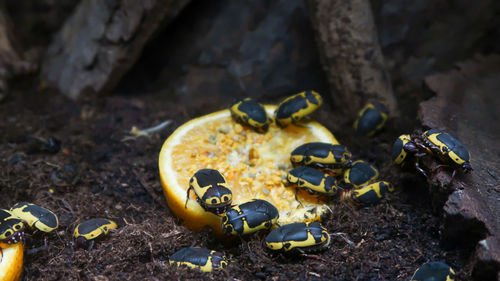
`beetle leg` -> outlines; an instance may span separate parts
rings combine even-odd
[[[432,173],[436,173],[437,172],[443,168],[445,168],[449,167],[449,165],[441,164],[439,165],[432,170]]]
[[[452,173],[452,175],[449,183],[448,184],[450,187],[452,183],[456,174],[456,169],[454,169]]]
[[[416,169],[421,173],[427,178],[428,178],[428,176],[426,172],[421,168],[418,162],[419,161],[415,161],[415,165],[414,163]]]
[[[190,187],[188,188],[186,198],[187,196],[185,204],[185,209],[187,208],[187,204],[190,196],[190,190],[192,190],[192,186],[188,186]]]
[[[427,153],[423,152],[419,152],[421,153],[417,153],[416,152],[415,157],[423,157],[427,155]]]
[[[298,203],[299,202],[300,205],[298,206],[303,206],[302,202],[298,200],[297,191],[297,187],[295,190],[295,199]]]
[[[247,252],[249,253],[249,257],[251,261],[255,263],[256,261],[255,257],[253,253],[250,248],[249,243],[246,241],[240,236],[239,236],[241,240],[241,242],[245,244],[247,248]]]
[[[305,121],[304,123],[305,119],[304,121],[302,120],[298,121],[291,122],[296,126],[302,128],[307,128],[307,125]]]
[[[314,259],[316,260],[320,260],[324,262],[326,262],[326,261],[317,255],[315,255],[307,254],[306,252],[299,248],[296,248],[298,252],[299,252],[301,256],[308,258]]]
[[[90,244],[88,248],[88,251],[91,251],[94,245],[95,240],[94,242],[94,240],[90,240]]]

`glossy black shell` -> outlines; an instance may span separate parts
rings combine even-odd
[[[193,176],[197,179],[198,185],[201,187],[206,187],[210,186],[214,187],[221,183],[226,183],[226,182],[223,176],[217,170],[209,169],[201,169],[196,172]]]
[[[102,218],[94,218],[96,219],[91,219],[83,222],[79,225],[78,226],[78,233],[81,235],[85,235],[105,225],[112,223],[110,220]]]
[[[455,275],[452,270],[450,266],[443,262],[428,262],[418,268],[411,279],[411,281],[440,281],[454,280]],[[449,277],[449,279],[446,278]]]
[[[220,262],[226,258],[222,252],[215,252],[211,254],[211,250],[204,248],[191,247],[187,247],[181,249],[170,256],[169,260],[177,262],[187,262],[194,265],[198,266],[202,266],[206,265],[210,256],[212,257],[212,267],[216,268],[220,267]]]
[[[386,107],[382,104],[375,101],[370,103],[376,108],[367,108],[358,119],[357,125],[355,129],[358,134],[363,135],[367,135],[371,133],[375,133],[377,127],[384,123],[386,120],[382,114],[383,113],[387,115],[388,111]]]
[[[428,141],[430,141],[427,137],[434,134],[438,134],[436,137],[440,142],[447,146],[448,149],[454,152],[462,159],[467,162],[471,161],[470,160],[470,156],[469,152],[465,146],[459,141],[448,133],[435,129],[431,129],[424,133],[424,135]]]
[[[231,224],[233,228],[236,232],[240,234],[244,232],[244,224],[242,219],[245,218],[249,227],[254,228],[266,222],[270,222],[271,221],[279,216],[279,212],[275,206],[268,202],[260,199],[257,199],[252,201],[244,203],[238,206],[242,214],[240,215],[237,210],[233,209],[228,210],[225,215],[227,216],[228,220],[227,224]]]
[[[320,102],[311,91],[305,91],[305,98],[301,95],[296,95],[291,99],[281,104],[278,108],[276,112],[276,118],[281,119],[288,118],[292,116],[292,114],[296,113],[302,109],[306,109],[308,106],[307,100],[311,103],[316,105],[320,103]]]
[[[312,156],[320,158],[324,158],[328,157],[331,151],[336,162],[340,162],[344,154],[347,150],[346,146],[342,145],[333,145],[329,143],[315,142],[309,142],[311,143],[306,143],[295,148],[291,153],[292,156],[295,155]]]
[[[395,161],[401,153],[402,152],[404,143],[403,142],[400,138],[397,138],[394,143],[393,145],[392,152],[392,160]]]
[[[375,191],[374,190],[370,190],[367,192],[355,198],[357,200],[365,205],[373,205],[377,204],[384,198],[386,194],[390,192],[389,188],[388,184],[387,186],[384,182],[379,182],[378,186],[379,190],[380,193],[382,197],[379,197]]]
[[[237,99],[230,105],[232,106],[238,103],[239,103],[238,107],[238,110],[248,115],[248,117],[256,121],[256,122],[264,124],[268,122],[267,114],[264,107],[253,99]]]
[[[313,185],[318,186],[320,185],[322,180],[325,175],[325,173],[313,168],[305,166],[301,166],[293,169],[288,172],[296,177]],[[324,183],[325,192],[331,191],[336,185],[336,181],[334,177],[327,176]]]
[[[26,202],[19,202],[14,205],[11,209],[11,210],[25,207],[22,211],[26,213],[30,213],[32,216],[36,217],[39,221],[47,226],[52,228],[56,228],[58,225],[58,220],[56,215],[50,211],[46,209],[34,204],[30,204]]]
[[[304,241],[308,239],[308,230],[312,235],[316,243],[321,243],[322,237],[324,233],[324,230],[319,222],[313,222],[309,223],[293,223],[286,225],[280,227],[275,229],[267,236],[265,241],[268,243],[284,242],[295,241]]]
[[[352,166],[351,166],[349,170],[348,175],[346,182],[358,186],[356,185],[361,185],[366,183],[369,181],[374,179],[378,174],[378,173],[373,166],[366,162],[362,161],[363,162],[354,162]]]

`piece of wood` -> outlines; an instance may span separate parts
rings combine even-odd
[[[458,173],[450,187],[451,171],[447,168],[431,174],[429,181],[431,192],[445,189],[452,191],[443,207],[444,219],[441,229],[443,246],[475,249],[473,276],[474,280],[495,280],[500,267],[500,148],[497,144],[500,139],[500,122],[498,113],[500,102],[498,95],[500,91],[500,55],[486,57],[478,56],[474,59],[458,64],[458,70],[432,75],[425,79],[426,84],[437,96],[420,104],[420,115],[423,125],[433,128],[444,130],[454,136],[466,146],[471,154],[471,164],[474,170],[468,174]],[[425,161],[421,163],[429,170],[436,166],[436,161]]]
[[[331,96],[338,110],[351,117],[355,116],[364,104],[370,100],[378,100],[385,104],[389,109],[392,116],[398,115],[397,106],[393,92],[390,78],[385,66],[369,1],[363,0],[342,1],[338,0],[308,0],[310,15],[316,34],[317,43],[323,65],[331,90]]]
[[[112,89],[119,80],[139,57],[143,48],[153,34],[176,16],[190,0],[154,0],[140,1],[118,0],[109,1],[101,0],[83,0],[55,37],[48,50],[43,62],[42,77],[42,85],[53,86],[66,95],[74,99],[87,92],[98,93],[105,93]]]
[[[5,98],[9,90],[8,83],[10,79],[17,75],[31,72],[36,69],[36,65],[23,59],[20,51],[15,47],[18,45],[12,27],[11,21],[2,4],[0,4],[0,101]]]

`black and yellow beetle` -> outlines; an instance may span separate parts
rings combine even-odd
[[[433,153],[439,157],[441,161],[460,167],[466,173],[472,170],[470,163],[470,153],[461,142],[449,134],[445,132],[435,129],[430,129],[422,134],[425,143]]]
[[[239,235],[244,235],[253,233],[263,229],[270,229],[277,221],[279,217],[279,213],[276,207],[267,201],[259,199],[253,199],[253,200],[233,207],[226,212],[222,218],[222,229],[226,234]]]
[[[372,182],[377,179],[379,175],[379,171],[375,167],[369,163],[363,160],[358,160],[353,162],[351,167],[345,170],[344,175],[344,182],[351,185],[355,187],[360,187]]]
[[[385,196],[389,192],[394,192],[394,186],[388,182],[384,181],[380,181],[352,190],[347,190],[342,193],[341,198],[343,200],[345,200],[354,205],[360,205],[365,206],[378,204]]]
[[[230,107],[230,111],[232,116],[236,121],[250,126],[256,130],[260,132],[265,132],[268,128],[271,121],[268,117],[264,106],[250,98],[243,99],[238,99],[233,102]]]
[[[433,155],[446,164],[450,164],[454,167],[459,167],[466,173],[472,170],[470,163],[470,154],[463,144],[447,133],[436,129],[430,129],[422,134],[402,135],[396,140],[393,146],[392,158],[396,164],[402,165],[406,162],[410,161],[414,162],[416,169],[418,170],[427,177],[427,175],[425,171],[418,166],[418,158],[428,155]],[[456,170],[454,169],[452,176],[452,181],[455,175]]]
[[[294,250],[301,253],[317,251],[328,248],[330,244],[330,236],[326,228],[325,228],[318,222],[308,222],[304,223],[293,223],[285,225],[275,229],[267,235],[265,242],[267,247],[272,250],[288,252]]]
[[[24,229],[25,223],[20,219],[16,217],[10,212],[4,209],[0,209],[0,242],[9,244],[13,244],[18,243],[24,241]]]
[[[336,195],[340,188],[337,184],[336,179],[328,174],[320,171],[311,167],[301,166],[302,167],[295,168],[289,171],[287,175],[287,179],[289,183],[296,184],[298,188],[304,189],[312,193],[318,193],[323,195],[332,196]]]
[[[19,202],[14,205],[10,210],[11,213],[20,219],[26,222],[31,228],[35,228],[43,232],[50,232],[58,228],[58,218],[54,213],[49,210],[34,204],[26,202]]]
[[[321,168],[338,169],[350,168],[352,155],[345,145],[333,145],[329,143],[315,142],[310,142],[299,146],[292,151],[290,159],[294,166],[299,166],[303,165]]]
[[[76,244],[82,246],[86,245],[90,242],[88,250],[90,251],[94,244],[94,240],[102,235],[107,235],[111,229],[117,229],[117,224],[113,221],[108,219],[102,218],[95,218],[83,222],[76,226],[73,235],[76,240]]]
[[[408,150],[408,144],[415,146],[412,143],[411,136],[408,134],[403,134],[398,137],[395,141],[393,145],[392,154],[392,160],[393,160],[395,164],[403,166],[406,162],[406,158],[407,160],[409,148]],[[410,154],[411,156],[413,151],[417,151],[416,147],[413,148],[415,149],[411,149]]]
[[[420,167],[418,159],[423,156],[428,155],[429,151],[422,145],[418,145],[409,134],[403,134],[398,137],[395,141],[393,145],[392,154],[392,159],[394,163],[404,168],[406,164],[410,162],[416,169],[426,177],[428,177],[426,172]]]
[[[411,279],[411,281],[455,281],[455,273],[453,269],[444,262],[428,262],[418,268]]]
[[[193,190],[197,198],[197,202],[207,211],[214,213],[218,215],[223,213],[231,206],[232,200],[232,193],[223,175],[215,169],[201,169],[194,174],[190,180],[190,184],[187,193],[185,207],[186,209],[189,198],[190,190]]]
[[[365,105],[359,113],[357,118],[353,125],[355,131],[360,135],[368,136],[372,136],[383,128],[384,125],[388,118],[388,109],[381,103],[376,101],[372,101]]]
[[[229,259],[223,252],[219,252],[214,250],[210,250],[205,248],[193,247],[187,247],[181,249],[170,256],[169,261],[170,265],[174,264],[180,267],[182,266],[192,268],[197,268],[204,272],[210,272],[213,270],[218,270],[227,267]]]
[[[275,120],[277,125],[281,127],[287,127],[291,122],[295,124],[303,118],[308,115],[315,111],[318,107],[322,105],[322,98],[317,92],[313,91],[305,91],[294,95],[287,98],[281,102],[275,112]]]

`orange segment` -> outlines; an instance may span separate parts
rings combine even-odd
[[[327,211],[327,206],[320,199],[301,191],[298,197],[303,205],[296,201],[294,196],[295,186],[285,187],[286,174],[292,167],[289,159],[291,151],[301,144],[316,141],[338,144],[333,134],[317,122],[309,122],[299,126],[291,125],[284,129],[272,124],[266,134],[256,133],[252,128],[235,123],[231,118],[229,110],[223,110],[194,119],[179,127],[164,143],[159,156],[159,170],[164,192],[170,209],[192,230],[197,231],[208,225],[218,233],[222,233],[220,217],[206,211],[197,203],[195,194],[191,193],[186,209],[184,206],[190,177],[199,169],[208,168],[216,169],[224,175],[233,193],[233,204],[240,204],[255,198],[267,200],[276,206],[280,212],[279,224],[316,220]],[[266,110],[271,117],[276,107],[267,105]]]
[[[10,245],[4,243],[0,243],[0,281],[16,281],[20,279],[23,270],[23,262],[24,248],[22,243],[18,243]]]

